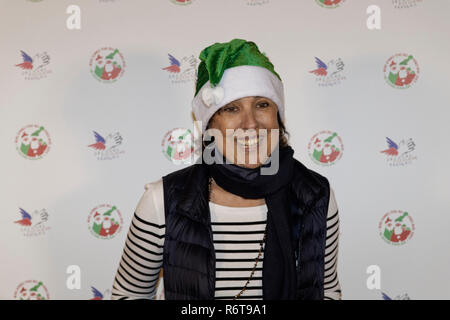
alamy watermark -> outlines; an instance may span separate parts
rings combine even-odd
[[[225,138],[221,130],[214,128],[210,128],[202,133],[194,128],[202,128],[202,121],[194,121],[194,126],[193,134],[171,137],[172,140],[184,140],[179,143],[175,141],[173,143],[174,148],[181,147],[186,151],[186,139],[189,139],[188,144],[193,146],[194,152],[187,153],[183,163],[199,164],[204,162],[209,165],[214,163],[223,164],[249,165],[261,164],[260,168],[262,175],[273,175],[277,173],[279,168],[279,128],[267,129],[251,129],[245,130],[240,128],[236,129],[225,129]],[[173,150],[173,154],[180,158],[180,154]],[[209,140],[213,142],[206,145]]]

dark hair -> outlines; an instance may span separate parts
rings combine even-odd
[[[287,131],[285,126],[283,122],[280,117],[279,112],[277,112],[277,118],[279,126],[279,144],[280,148],[284,147],[290,144],[288,142],[290,135],[288,131]],[[205,147],[214,141],[214,137],[212,137],[211,140],[207,141],[202,141],[202,151],[203,153]],[[206,131],[208,129],[215,114],[220,112],[223,109],[219,109],[210,119],[206,127]]]

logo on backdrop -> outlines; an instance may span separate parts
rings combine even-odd
[[[105,83],[111,83],[117,81],[123,74],[126,66],[125,61],[123,56],[118,49],[109,47],[105,47],[96,51],[92,56],[89,63],[91,74],[98,80]]]
[[[396,245],[401,245],[406,243],[412,236],[414,232],[415,228],[413,220],[410,215],[406,211],[398,210],[392,210],[385,214],[380,221],[378,226],[380,235],[384,241],[389,244]]]
[[[344,64],[341,58],[334,59],[330,61],[326,64],[319,58],[315,57],[315,60],[317,68],[309,72],[316,75],[316,81],[319,86],[331,86],[339,84],[346,79],[343,73],[344,68]]]
[[[192,4],[193,0],[170,0],[172,3],[180,5],[187,5]]]
[[[15,140],[16,148],[20,155],[27,159],[41,159],[44,155],[48,153],[51,144],[51,140],[48,132],[44,128],[43,126],[35,125],[29,125],[24,127],[20,130],[16,136]]]
[[[415,153],[416,146],[412,138],[406,139],[402,139],[398,144],[388,137],[386,137],[387,146],[388,148],[379,152],[386,154],[386,159],[389,165],[394,166],[403,166],[411,164],[415,160],[417,160]]]
[[[162,70],[166,70],[169,74],[169,80],[171,80],[172,84],[190,82],[195,80],[197,75],[196,74],[197,72],[196,68],[197,64],[197,60],[194,55],[182,57],[180,61],[170,54],[168,54],[169,60],[170,65],[166,67],[162,68]]]
[[[175,128],[166,133],[161,143],[162,149],[163,154],[172,162],[177,165],[182,164],[190,164],[194,155],[194,139],[191,130],[183,128]]]
[[[22,74],[26,80],[38,80],[47,77],[47,75],[51,73],[51,71],[48,67],[50,60],[50,56],[46,52],[38,53],[32,57],[28,54],[22,50],[20,50],[23,62],[14,65],[22,70]]]
[[[403,295],[398,295],[393,298],[389,297],[386,293],[382,292],[381,291],[382,299],[385,300],[410,300],[410,298],[407,293],[401,294]]]
[[[416,60],[412,55],[403,53],[399,54],[396,54],[389,58],[385,64],[383,70],[385,79],[387,83],[391,86],[395,88],[406,89],[413,85],[417,80],[420,72],[418,64]]]
[[[321,6],[327,8],[336,8],[340,6],[344,1],[345,0],[316,0],[317,3]]]
[[[95,287],[91,286],[91,290],[92,292],[93,298],[88,299],[91,300],[103,300],[110,299],[111,292],[108,288],[104,293],[101,292],[97,289]]]
[[[22,227],[20,227],[22,234],[29,237],[43,235],[51,228],[45,225],[48,220],[48,214],[46,210],[47,209],[35,210],[32,212],[28,212],[22,208],[19,208],[20,220],[13,221]]]
[[[394,8],[401,9],[405,9],[409,8],[414,7],[419,3],[422,3],[422,0],[392,0],[392,5],[393,3]]]
[[[338,161],[342,156],[344,148],[342,140],[336,132],[326,130],[318,133],[313,136],[310,141],[308,145],[308,152],[312,160],[317,164],[324,166],[328,166],[332,165]]]
[[[259,5],[263,5],[269,3],[269,0],[247,0],[247,5],[254,6]]]
[[[94,152],[98,160],[109,160],[114,159],[119,157],[119,155],[125,152],[118,147],[121,146],[123,139],[119,132],[113,133],[108,134],[105,138],[95,131],[93,131],[95,140],[95,143],[88,145]]]
[[[96,237],[102,239],[110,239],[114,237],[121,231],[123,223],[123,219],[121,214],[116,206],[112,206],[108,204],[102,204],[92,209],[88,217],[88,227],[92,234]]]
[[[42,281],[28,280],[21,283],[15,290],[13,299],[18,300],[49,300],[49,294],[47,289]]]

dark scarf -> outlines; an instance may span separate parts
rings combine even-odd
[[[216,149],[212,150],[212,155],[222,157],[223,163],[214,163],[210,165],[203,163],[212,177],[219,186],[229,192],[245,198],[255,199],[264,198],[268,207],[266,240],[264,252],[263,273],[263,299],[280,300],[296,299],[296,271],[294,251],[292,245],[291,232],[289,188],[293,176],[294,160],[293,155],[294,151],[289,145],[279,149],[275,149],[271,156],[276,157],[279,153],[279,167],[277,173],[272,175],[262,175],[260,169],[271,166],[271,157],[266,162],[260,167],[251,169],[232,164],[226,163],[224,156],[218,152],[218,156],[214,155]]]

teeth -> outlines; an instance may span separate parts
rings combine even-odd
[[[252,146],[258,143],[259,141],[259,139],[257,138],[253,138],[251,139],[246,140],[242,139],[237,140],[238,143],[245,146]]]

